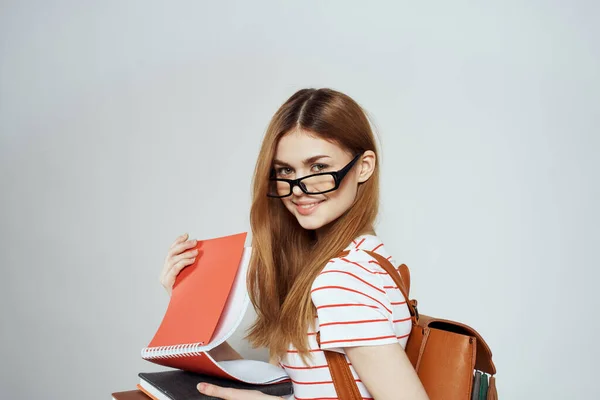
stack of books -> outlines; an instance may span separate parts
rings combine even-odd
[[[141,351],[142,358],[151,362],[176,369],[158,372],[139,373],[138,390],[112,393],[114,400],[196,400],[213,398],[202,394],[196,388],[198,383],[205,382],[227,387],[256,390],[275,396],[286,396],[292,394],[292,385],[284,369],[263,361],[245,360],[216,361],[208,352],[226,341],[238,328],[250,303],[246,287],[246,275],[252,249],[244,246],[247,233],[233,235],[197,242],[198,255],[195,262],[182,270],[177,276],[166,312],[160,325],[149,345]]]
[[[224,387],[251,390],[258,390],[266,394],[277,396],[287,396],[293,393],[290,381],[283,381],[278,383],[259,385],[230,380],[178,370],[158,372],[144,373],[138,374],[140,379],[137,385],[138,390],[118,392],[112,394],[113,400],[197,400],[214,399],[214,397],[208,396],[199,392],[196,387],[198,383],[205,382]]]

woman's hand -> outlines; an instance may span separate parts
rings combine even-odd
[[[197,386],[198,391],[206,395],[226,400],[264,400],[275,399],[280,400],[283,398],[281,397],[267,395],[257,390],[244,390],[240,389],[226,388],[211,384],[203,383],[199,383]]]
[[[177,238],[170,247],[162,270],[160,276],[160,282],[167,291],[170,296],[176,277],[183,268],[192,264],[195,260],[198,253],[198,250],[185,251],[192,248],[197,244],[197,240],[188,240],[188,234],[186,233]]]

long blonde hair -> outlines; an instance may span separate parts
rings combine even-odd
[[[338,254],[358,235],[372,231],[379,205],[379,164],[377,156],[374,172],[366,182],[359,184],[356,201],[342,216],[329,224],[327,239],[317,241],[314,232],[303,229],[279,199],[266,197],[272,164],[279,139],[288,132],[300,129],[316,136],[335,143],[354,155],[370,150],[377,154],[375,139],[365,112],[354,100],[342,93],[329,89],[302,89],[295,93],[280,107],[272,118],[265,134],[255,169],[253,184],[253,197],[250,216],[253,252],[248,273],[248,291],[258,317],[246,336],[254,347],[267,347],[271,357],[281,360],[290,343],[296,348],[305,363],[309,354],[307,334],[309,328],[314,328],[316,310],[312,304],[310,290],[312,284],[327,262]]]

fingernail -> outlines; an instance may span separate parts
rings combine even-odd
[[[197,385],[197,389],[201,391],[204,391],[205,390],[207,385],[204,383],[200,383]]]

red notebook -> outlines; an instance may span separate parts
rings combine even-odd
[[[247,232],[223,237],[198,241],[197,246],[199,253],[194,264],[186,267],[181,271],[176,279],[169,304],[160,326],[149,345],[142,350],[142,358],[158,364],[183,370],[256,384],[274,383],[289,379],[283,369],[265,362],[253,360],[239,360],[218,362],[209,355],[208,351],[226,341],[239,326],[250,303],[246,287],[246,275],[252,249],[244,246]]]

